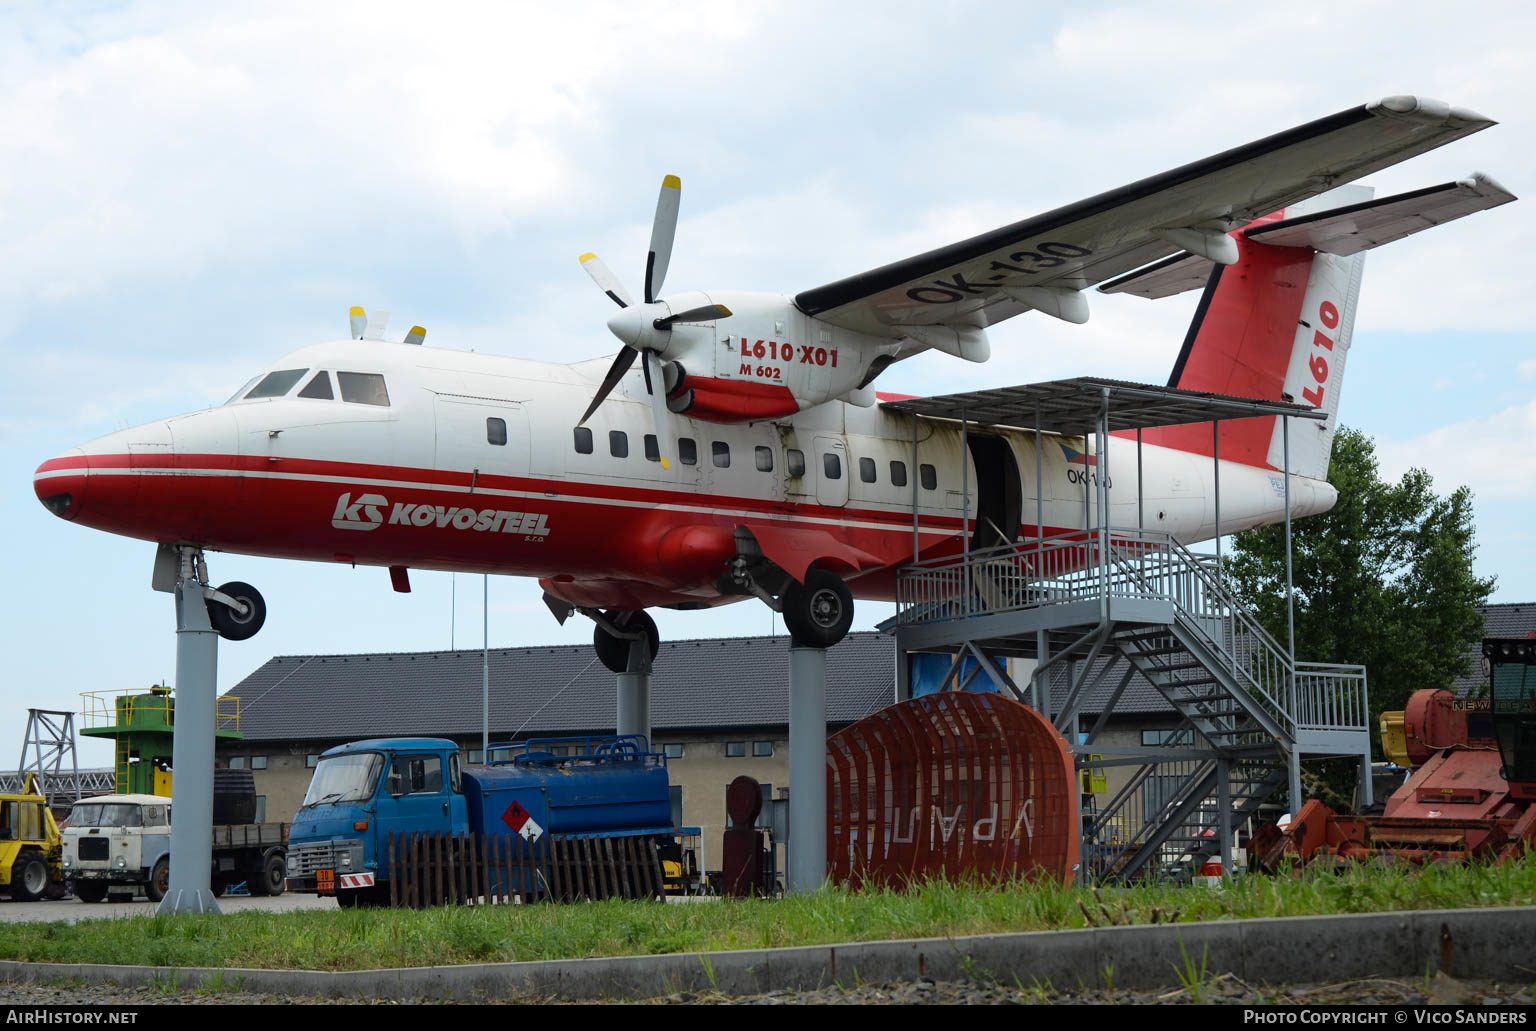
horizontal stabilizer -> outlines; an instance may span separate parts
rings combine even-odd
[[[1099,291],[1107,294],[1127,293],[1152,299],[1158,299],[1204,287],[1209,279],[1214,262],[1207,258],[1185,251],[1112,280],[1100,286]]]
[[[1257,226],[1245,230],[1245,234],[1256,241],[1275,246],[1308,247],[1321,252],[1347,256],[1410,236],[1422,230],[1516,200],[1515,196],[1483,173],[1474,173],[1470,177],[1434,187]]]
[[[1320,252],[1347,257],[1409,236],[1419,231],[1513,201],[1517,198],[1489,176],[1475,172],[1468,178],[1411,192],[1251,226],[1242,231],[1248,238],[1271,246],[1308,247]],[[1184,251],[1106,282],[1097,289],[1104,293],[1127,293],[1155,300],[1206,286],[1213,266],[1211,259]]]

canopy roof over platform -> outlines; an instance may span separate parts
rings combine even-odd
[[[1039,428],[1072,436],[1095,432],[1101,418],[1104,392],[1109,391],[1109,430],[1127,430],[1257,416],[1285,416],[1322,420],[1326,413],[1307,405],[1254,399],[1093,377],[1082,377],[1025,385],[883,402],[884,409],[931,417],[1030,429]]]

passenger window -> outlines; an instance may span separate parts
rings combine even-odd
[[[712,455],[713,465],[718,468],[728,468],[730,465],[730,453],[729,444],[725,442],[716,441],[712,443]]]
[[[379,374],[347,372],[338,372],[337,377],[343,401],[387,407],[390,404],[383,376]]]
[[[268,398],[285,396],[290,390],[309,369],[293,369],[273,372],[261,379],[259,383],[246,394],[246,399]]]
[[[497,446],[504,446],[507,442],[507,430],[505,420],[495,417],[488,417],[486,421],[488,443]]]
[[[691,438],[682,437],[678,439],[678,457],[681,464],[694,466],[697,462],[697,448],[696,441]]]
[[[897,487],[904,487],[907,483],[907,472],[904,462],[900,461],[892,461],[890,464],[890,472],[892,484]]]
[[[872,483],[876,482],[876,464],[873,458],[863,457],[859,459],[860,478],[862,483]]]
[[[593,435],[591,429],[587,427],[575,427],[574,432],[574,446],[577,453],[582,454],[593,454]]]
[[[804,477],[806,470],[805,457],[803,451],[796,449],[786,449],[786,463],[787,475],[791,477]]]
[[[771,472],[774,466],[772,449],[765,446],[756,446],[755,451],[756,467],[758,471],[765,472]]]
[[[920,465],[920,481],[923,488],[927,490],[935,490],[937,486],[936,468],[930,464],[925,463]]]
[[[613,458],[628,458],[628,451],[627,434],[623,431],[610,431],[609,436],[610,453]]]
[[[660,455],[657,437],[653,434],[645,434],[643,438],[643,446],[644,456],[647,461],[660,462]]]
[[[833,480],[840,479],[842,475],[840,457],[836,454],[828,452],[823,454],[824,475],[826,479]]]
[[[322,370],[315,375],[297,395],[301,398],[334,400],[329,374]]]

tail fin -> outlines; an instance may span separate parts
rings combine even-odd
[[[1516,199],[1489,177],[1476,174],[1466,179],[1375,201],[1370,188],[1346,185],[1232,233],[1240,251],[1237,264],[1213,267],[1168,385],[1186,389],[1308,404],[1326,413],[1323,421],[1297,420],[1290,433],[1290,472],[1313,478],[1326,477],[1364,263],[1364,251],[1453,219]],[[1277,417],[1222,421],[1219,429],[1220,457],[1226,460],[1277,470],[1283,467],[1283,435]],[[1192,287],[1208,260],[1184,253],[1102,285],[1101,290],[1161,297]],[[1145,441],[1210,457],[1215,444],[1209,423],[1146,430]]]
[[[1365,257],[1363,253],[1345,256],[1318,252],[1307,246],[1278,246],[1238,232],[1239,261],[1231,266],[1215,265],[1170,377],[1169,385],[1191,390],[1308,404],[1326,411],[1328,417],[1318,422],[1298,420],[1291,430],[1290,470],[1303,476],[1325,478]],[[1228,420],[1220,425],[1220,456],[1225,460],[1274,469],[1283,467],[1283,434],[1275,417]],[[1152,443],[1210,456],[1215,449],[1210,424],[1196,424],[1149,431],[1144,439]],[[1351,185],[1321,196],[1319,201],[1355,203],[1371,198],[1371,189]],[[1295,217],[1296,208],[1282,214]]]

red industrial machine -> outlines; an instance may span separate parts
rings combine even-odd
[[[1256,867],[1270,871],[1298,861],[1338,867],[1351,860],[1421,863],[1511,859],[1536,846],[1536,639],[1488,638],[1482,649],[1491,689],[1485,698],[1457,698],[1448,690],[1415,691],[1403,712],[1383,714],[1383,745],[1388,754],[1404,756],[1414,772],[1388,800],[1380,816],[1341,816],[1316,799],[1306,802],[1285,832],[1270,827],[1256,835],[1250,850]]]

